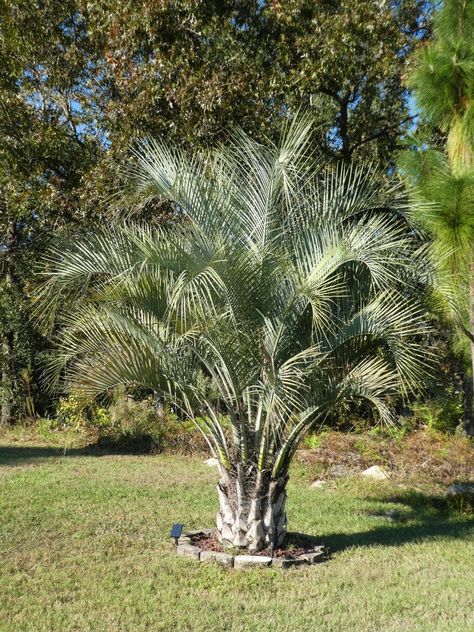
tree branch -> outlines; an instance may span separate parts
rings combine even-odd
[[[390,130],[396,129],[405,123],[415,119],[417,115],[411,115],[392,125],[387,126],[375,133],[368,137],[364,138],[357,142],[355,142],[353,148],[356,148],[362,145],[377,139],[385,135]]]

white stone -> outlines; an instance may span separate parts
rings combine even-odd
[[[218,460],[215,458],[209,458],[203,462],[210,467],[217,467],[218,465]]]
[[[458,482],[450,485],[447,489],[446,494],[449,496],[474,496],[474,482]]]
[[[190,557],[195,559],[199,559],[201,552],[201,548],[186,544],[181,544],[183,545],[178,545],[176,550],[178,556]]]
[[[370,478],[377,480],[385,480],[389,478],[387,473],[381,466],[375,465],[367,469],[360,474],[365,477]]]
[[[294,558],[287,558],[282,557],[278,558],[273,558],[272,567],[277,567],[285,569],[291,568],[303,565],[310,563],[308,559],[302,557]]]
[[[310,564],[314,564],[325,561],[324,560],[324,553],[321,549],[321,551],[316,551],[311,553],[303,554],[298,558],[301,559],[305,560]]]
[[[327,481],[322,479],[318,479],[311,484],[311,488],[320,488],[324,487],[327,483]]]
[[[201,553],[200,559],[202,562],[213,561],[217,562],[223,566],[228,567],[233,567],[234,561],[233,556],[222,552],[211,551],[207,550],[203,550]]]
[[[272,558],[268,556],[238,555],[234,559],[234,568],[245,568],[262,566],[266,567],[270,566],[272,562]]]

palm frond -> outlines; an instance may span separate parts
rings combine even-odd
[[[421,343],[427,331],[423,309],[414,297],[430,283],[431,272],[407,213],[407,199],[399,183],[378,176],[374,169],[322,166],[310,148],[311,122],[309,116],[289,117],[279,146],[264,146],[236,130],[230,142],[211,155],[192,157],[159,141],[146,141],[136,148],[129,174],[140,196],[162,196],[177,206],[176,221],[157,229],[130,223],[111,227],[106,231],[81,236],[66,248],[48,253],[48,277],[37,304],[58,317],[57,349],[48,366],[49,375],[62,378],[67,387],[92,395],[109,391],[121,384],[140,384],[163,394],[192,419],[201,416],[200,428],[225,469],[239,467],[275,474],[286,468],[303,433],[342,401],[364,399],[372,403],[387,424],[392,418],[385,396],[414,389],[422,383],[427,359]],[[230,420],[231,437],[222,426],[223,414]],[[56,295],[69,297],[61,313]],[[219,394],[202,385],[210,380]]]

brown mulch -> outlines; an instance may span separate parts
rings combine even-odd
[[[286,538],[283,546],[274,550],[273,557],[283,557],[291,559],[300,555],[312,553],[315,546],[323,546],[322,542],[310,536],[294,533],[289,533]],[[195,546],[197,546],[204,550],[219,552],[227,552],[218,540],[215,532],[208,535],[199,535],[191,538],[191,543]],[[268,548],[264,550],[252,553],[252,555],[267,556],[271,556],[271,552]],[[242,550],[241,553],[249,553],[245,550]]]

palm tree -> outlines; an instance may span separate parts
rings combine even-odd
[[[180,410],[198,424],[219,464],[217,530],[224,545],[257,550],[282,543],[287,527],[285,504],[289,466],[301,437],[344,401],[368,400],[387,424],[392,418],[385,396],[417,388],[423,374],[421,337],[426,330],[424,314],[417,299],[422,263],[404,216],[408,204],[399,185],[377,178],[373,169],[346,166],[322,167],[307,153],[311,126],[307,117],[298,117],[287,124],[279,146],[264,147],[240,132],[210,157],[192,157],[161,142],[148,141],[137,148],[131,172],[136,190],[143,200],[158,196],[175,204],[177,222],[156,228],[128,223],[82,237],[49,257],[50,273],[43,291],[43,307],[52,310],[60,295],[74,298],[74,307],[63,314],[57,352],[49,369],[52,375],[63,373],[69,388],[92,397],[121,385],[141,385],[166,395]]]
[[[415,139],[415,151],[403,153],[400,162],[401,171],[408,176],[416,191],[416,220],[432,236],[434,243],[433,254],[438,273],[450,286],[452,314],[469,351],[471,370],[466,371],[464,429],[469,434],[474,434],[473,399],[474,357],[474,88],[474,3],[470,0],[446,0],[435,18],[433,41],[418,52],[408,84],[412,89],[425,121],[444,141],[446,154],[420,139]],[[419,206],[420,196],[431,203]]]

